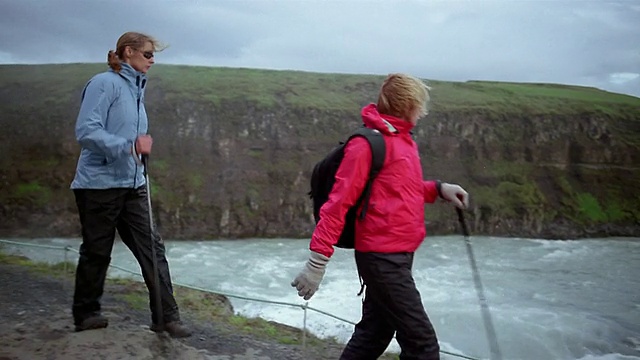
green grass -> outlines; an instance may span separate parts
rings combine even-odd
[[[257,109],[276,108],[282,106],[291,108],[357,111],[363,103],[376,101],[375,96],[385,76],[379,75],[368,75],[317,73],[300,71],[173,65],[158,64],[149,72],[149,79],[164,91],[166,101],[199,101],[219,107],[225,104],[252,104]],[[521,113],[525,111],[534,114],[574,114],[590,112],[612,116],[640,107],[640,98],[607,92],[593,88],[555,84],[519,83],[484,81],[452,82],[424,79],[432,86],[433,111],[446,112]],[[6,86],[37,87],[47,95],[43,101],[57,103],[67,100],[70,95],[77,96],[88,79],[96,73],[108,69],[102,64],[52,64],[48,65],[0,65],[0,83]]]
[[[575,114],[585,111],[590,111],[612,115],[618,112],[617,107],[627,108],[639,106],[640,100],[635,97],[611,93],[593,88],[553,84],[517,83],[481,81],[470,81],[465,83],[437,82],[433,83],[433,102],[435,110],[444,111],[454,111],[461,108],[474,109],[480,111],[507,113],[552,114]]]
[[[608,220],[608,216],[603,210],[598,201],[592,194],[586,193],[580,193],[576,195],[576,199],[578,204],[578,208],[581,214],[589,220],[589,221],[599,223],[604,222]]]
[[[582,226],[587,225],[611,223],[637,222],[640,217],[640,210],[637,205],[640,199],[627,191],[637,180],[637,176],[630,176],[622,182],[606,182],[606,187],[601,185],[597,186],[588,183],[582,184],[574,179],[570,179],[565,175],[555,177],[555,185],[559,187],[561,193],[558,197],[561,206],[557,209],[564,217]],[[606,178],[607,174],[590,173],[594,180],[599,181]]]
[[[37,274],[47,275],[51,275],[58,278],[68,276],[75,274],[76,264],[71,262],[61,262],[53,264],[42,262],[35,262],[27,258],[28,257],[6,254],[3,250],[1,245],[0,247],[0,264],[16,265],[28,268],[31,271]]]
[[[343,108],[350,109],[357,106],[363,99],[345,94],[345,88],[357,87],[360,82],[375,81],[380,81],[380,76],[365,76],[309,73],[308,72],[264,70],[243,68],[234,68],[162,65],[157,65],[153,74],[163,83],[171,83],[170,99],[184,99],[184,94],[190,94],[215,106],[220,106],[227,102],[253,103],[257,108],[271,108],[283,103],[291,107],[304,108]]]
[[[15,191],[15,195],[20,197],[23,196],[28,196],[30,195],[39,193],[43,191],[43,187],[36,181],[28,183],[18,185],[16,190]]]
[[[234,315],[228,318],[228,322],[238,331],[256,336],[256,337],[264,339],[273,339],[282,344],[299,344],[300,342],[299,335],[297,331],[293,334],[281,331],[281,325],[259,318],[250,318]],[[319,339],[308,335],[311,345],[319,345]]]
[[[16,189],[14,193],[14,196],[20,199],[28,199],[38,205],[43,205],[47,204],[50,200],[52,196],[52,191],[47,187],[42,185],[37,181],[33,181],[28,183],[18,184]]]
[[[606,206],[605,210],[606,216],[609,221],[616,222],[623,220],[627,217],[625,210],[623,208],[620,204],[616,202],[610,201],[610,203],[606,204]]]
[[[134,309],[139,310],[143,310],[147,308],[149,302],[148,297],[146,293],[134,292],[129,293],[121,294],[117,296],[124,300]]]

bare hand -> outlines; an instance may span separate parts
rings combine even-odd
[[[442,197],[446,200],[451,202],[457,207],[461,209],[466,209],[469,204],[469,196],[467,192],[459,185],[455,184],[442,183],[441,187]]]
[[[136,139],[135,143],[135,147],[136,151],[138,154],[147,155],[151,153],[152,146],[153,140],[151,136],[149,135],[141,135]]]

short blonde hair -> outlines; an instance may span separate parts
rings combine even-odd
[[[428,114],[428,104],[430,100],[429,87],[418,78],[404,74],[389,74],[383,83],[380,91],[377,104],[378,110],[381,114],[385,114],[401,118],[406,120],[409,119],[416,109],[421,109],[420,115],[424,116]]]

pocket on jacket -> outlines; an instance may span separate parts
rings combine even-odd
[[[95,167],[100,166],[104,166],[108,165],[107,159],[103,156],[98,154],[90,153],[85,157],[85,165]]]

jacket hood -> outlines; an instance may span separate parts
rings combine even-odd
[[[378,112],[377,105],[372,103],[363,108],[361,111],[362,120],[367,127],[375,129],[387,135],[390,135],[396,133],[408,133],[413,129],[414,125],[403,119],[386,114],[382,115]]]

